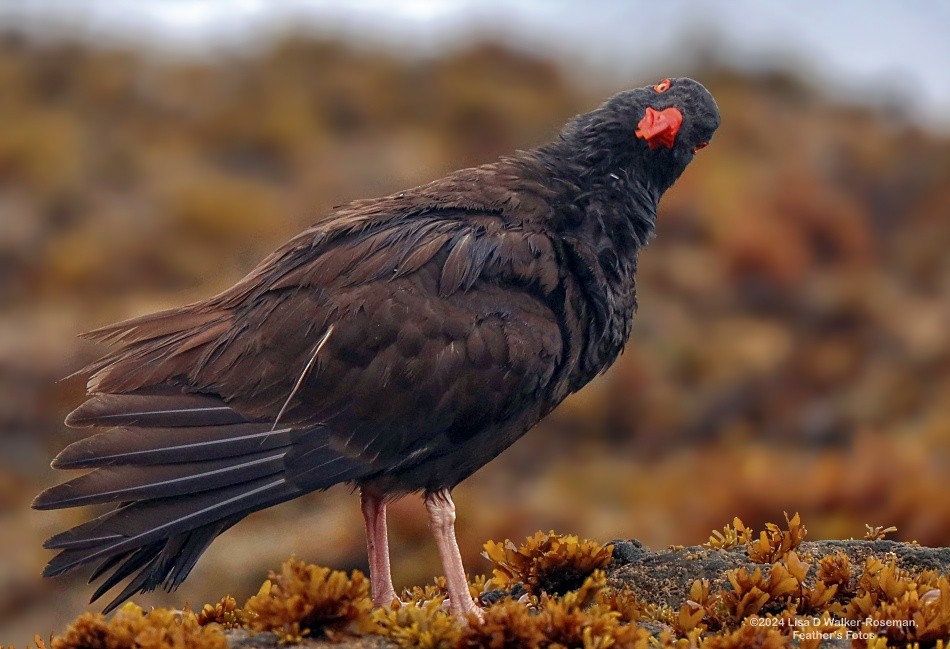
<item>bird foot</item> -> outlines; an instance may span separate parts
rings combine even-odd
[[[389,592],[376,596],[372,597],[374,607],[379,608],[390,608],[396,601],[403,605],[410,603],[400,599],[394,591],[389,591]]]
[[[460,606],[455,606],[453,600],[447,598],[443,601],[442,608],[448,610],[454,615],[462,621],[466,621],[469,615],[474,615],[480,622],[484,622],[484,612],[472,598],[464,598]]]

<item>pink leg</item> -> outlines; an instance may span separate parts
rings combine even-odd
[[[366,529],[367,549],[370,571],[372,603],[377,607],[388,606],[397,598],[392,582],[386,516],[386,504],[379,498],[361,490],[361,507]]]
[[[427,494],[425,500],[426,507],[428,511],[430,528],[435,538],[444,570],[452,614],[464,618],[470,613],[482,618],[482,613],[471,597],[455,534],[454,526],[456,518],[455,506],[447,489]]]

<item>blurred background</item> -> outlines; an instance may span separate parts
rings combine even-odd
[[[88,516],[89,511],[31,512],[31,496],[60,479],[47,465],[58,450],[84,433],[63,428],[63,416],[83,399],[84,379],[67,377],[104,350],[75,336],[100,325],[212,295],[238,279],[272,249],[343,201],[396,191],[549,139],[566,119],[623,89],[682,74],[701,80],[717,97],[723,117],[722,129],[662,201],[656,239],[640,258],[640,311],[628,349],[615,366],[457,490],[460,541],[470,571],[485,572],[482,542],[552,529],[598,539],[637,538],[652,546],[699,544],[736,514],[754,526],[798,510],[814,538],[862,536],[865,523],[898,526],[898,539],[950,545],[950,46],[943,32],[950,10],[941,3],[561,2],[518,0],[467,2],[77,2],[0,2],[0,642],[23,646],[33,635],[55,632],[87,606],[82,575],[42,581],[42,539]],[[214,544],[179,592],[136,597],[138,604],[200,605],[230,592],[241,601],[289,554],[337,568],[366,568],[357,496],[340,487],[253,515]],[[392,506],[391,531],[397,587],[428,582],[440,569],[420,500],[411,497]]]

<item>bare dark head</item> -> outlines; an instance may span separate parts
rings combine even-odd
[[[719,110],[711,94],[698,82],[686,77],[660,80],[657,84],[618,93],[592,112],[577,117],[566,126],[561,135],[562,141],[580,153],[584,162],[593,171],[614,173],[636,169],[641,177],[647,179],[660,194],[671,186],[697,153],[709,143],[720,122]]]

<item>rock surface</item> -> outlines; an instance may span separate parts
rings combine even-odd
[[[743,546],[728,550],[717,550],[699,546],[653,551],[634,541],[614,541],[614,561],[608,569],[608,585],[629,588],[643,601],[676,609],[684,602],[693,580],[705,578],[711,581],[714,589],[727,584],[726,572],[740,568],[768,570],[768,565],[759,564],[750,560]],[[804,542],[795,550],[803,561],[814,563],[822,557],[840,552],[847,555],[855,567],[861,566],[868,555],[883,559],[891,555],[896,556],[902,567],[911,571],[935,570],[939,572],[950,572],[950,548],[930,548],[912,544],[892,541],[839,540]]]
[[[343,649],[392,649],[398,645],[378,636],[366,636],[342,639],[334,641],[323,639],[313,639],[305,638],[302,642],[295,645],[282,645],[273,633],[267,632],[254,634],[241,630],[226,632],[230,649],[284,649],[288,647],[313,647]]]

